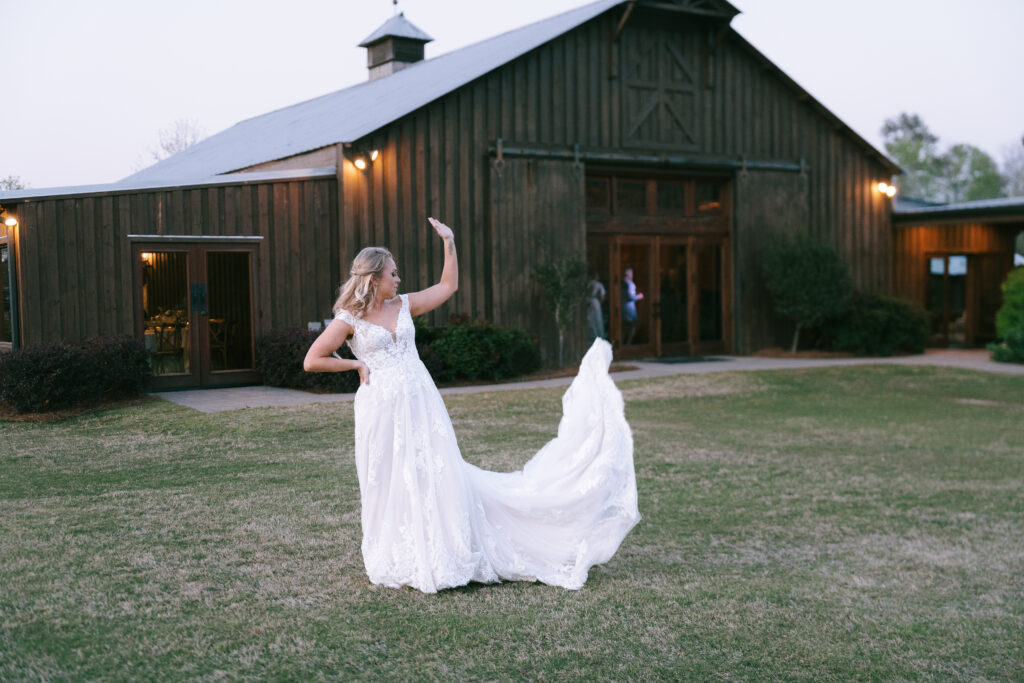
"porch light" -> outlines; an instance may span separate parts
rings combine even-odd
[[[379,151],[375,149],[370,152],[370,161],[374,163],[377,159],[379,155]]]
[[[367,162],[366,162],[365,158],[361,157],[356,157],[353,163],[359,170],[365,170],[367,166]]]
[[[17,219],[13,216],[8,214],[7,218],[4,220],[4,224],[8,227],[14,227],[18,225]]]
[[[885,195],[891,198],[896,194],[896,189],[894,185],[889,184],[885,182],[878,182],[876,186],[877,191],[881,194]]]

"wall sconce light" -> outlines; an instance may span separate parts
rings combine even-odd
[[[378,149],[368,151],[354,150],[352,161],[355,167],[360,170],[365,170],[369,164],[377,160],[379,153]]]
[[[15,216],[9,213],[7,210],[0,207],[0,219],[2,219],[4,224],[9,228],[17,227],[18,221]]]
[[[879,193],[889,197],[893,197],[896,193],[896,188],[895,186],[885,182],[878,182],[876,185],[876,189]]]

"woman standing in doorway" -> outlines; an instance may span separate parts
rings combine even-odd
[[[476,581],[533,580],[572,589],[582,588],[590,568],[611,558],[630,529],[639,521],[631,432],[624,418],[622,397],[608,375],[611,346],[599,338],[585,355],[577,377],[565,394],[558,434],[515,473],[485,471],[463,461],[444,402],[415,350],[413,317],[433,310],[449,299],[458,288],[458,267],[453,230],[438,221],[428,219],[444,244],[445,262],[440,282],[422,291],[399,295],[399,271],[389,251],[378,247],[365,248],[356,257],[334,308],[337,317],[310,348],[303,365],[307,371],[358,371],[362,382],[355,398],[355,451],[362,506],[362,555],[370,582],[393,587],[410,586],[427,593]],[[343,360],[332,355],[347,340],[357,360]]]

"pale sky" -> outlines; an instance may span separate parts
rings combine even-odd
[[[391,0],[68,0],[0,0],[0,68],[4,85],[0,108],[0,176],[17,175],[34,188],[114,182],[130,174],[156,144],[158,132],[180,118],[194,119],[209,135],[250,117],[352,85],[366,79],[365,50],[355,46],[393,14]],[[1024,39],[1024,0],[731,0],[742,12],[732,26],[785,72],[867,140],[881,148],[879,130],[884,120],[903,111],[918,112],[945,146],[961,141],[977,145],[1002,162],[1004,151],[1024,137]],[[427,46],[427,58],[584,4],[584,0],[400,0],[407,18],[436,39]]]

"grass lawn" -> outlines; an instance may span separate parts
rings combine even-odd
[[[642,520],[609,564],[594,569],[584,590],[572,592],[537,584],[476,585],[433,595],[370,586],[362,570],[351,404],[248,410],[208,415],[158,400],[50,424],[0,422],[0,679],[91,680],[228,678],[321,679],[471,679],[1024,680],[1024,379],[930,367],[863,366],[782,372],[724,373],[622,383],[634,435]],[[561,389],[450,396],[447,400],[466,460],[493,469],[515,469],[557,429]]]

